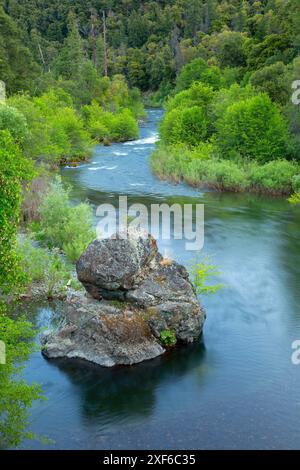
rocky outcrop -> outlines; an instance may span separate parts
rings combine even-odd
[[[155,241],[150,235],[146,238],[136,236],[126,239],[112,239],[96,240],[90,244],[77,263],[77,275],[87,292],[69,295],[65,313],[57,330],[44,333],[42,340],[44,354],[49,357],[79,357],[104,366],[112,366],[116,364],[133,364],[164,354],[165,348],[161,341],[161,332],[171,331],[179,342],[191,342],[199,338],[202,331],[205,315],[199,304],[185,268],[173,261],[164,259],[159,253]]]

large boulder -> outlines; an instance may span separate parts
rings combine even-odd
[[[118,297],[123,298],[123,293],[137,286],[140,280],[145,275],[145,271],[153,259],[159,256],[156,241],[150,235],[145,239],[140,236],[125,239],[119,238],[112,238],[93,241],[79,259],[76,266],[78,278],[82,283],[86,289],[94,298],[101,299],[102,297],[111,299]]]
[[[201,336],[205,314],[199,303],[185,268],[173,261],[166,260],[159,254],[155,240],[150,235],[147,237],[137,236],[126,239],[116,238],[96,240],[90,244],[77,263],[77,275],[87,292],[69,295],[65,312],[58,330],[44,333],[42,340],[44,354],[49,357],[76,357],[85,359],[104,366],[111,366],[117,364],[132,364],[153,358],[164,353],[165,347],[161,340],[163,332],[170,331],[179,342],[193,342]]]
[[[143,319],[139,312],[123,306],[114,306],[104,301],[100,302],[82,293],[74,293],[69,296],[66,311],[57,330],[53,331],[45,331],[42,335],[41,340],[43,347],[43,354],[50,358],[66,357],[71,358],[81,358],[103,366],[110,367],[118,364],[129,365],[151,359],[163,354],[164,349],[152,334],[149,326]]]

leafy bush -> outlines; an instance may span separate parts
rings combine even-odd
[[[220,69],[216,66],[209,66],[206,61],[198,57],[183,67],[177,79],[176,86],[176,90],[179,91],[189,88],[193,82],[203,82],[203,83],[211,86],[215,90],[220,88],[222,84],[222,75]]]
[[[166,106],[167,112],[180,107],[183,108],[192,107],[194,106],[207,107],[211,102],[214,96],[214,92],[211,86],[205,85],[200,82],[196,82],[191,85],[191,87],[178,93],[167,101]]]
[[[132,113],[129,109],[123,109],[116,114],[103,110],[96,101],[93,101],[91,105],[83,106],[82,112],[87,128],[94,139],[100,142],[106,140],[104,139],[115,141],[123,141],[135,139],[138,135],[138,125]]]
[[[8,130],[14,139],[18,144],[22,144],[28,133],[28,129],[26,120],[23,114],[18,110],[10,106],[5,105],[0,103],[0,130]]]
[[[271,101],[267,95],[260,94],[258,96],[235,103],[228,107],[223,117],[219,119],[216,125],[218,132],[217,137],[217,141],[221,154],[228,158],[239,156],[256,160],[260,162],[266,162],[275,159],[282,158],[286,153],[288,138],[288,133],[287,124],[277,108]]]
[[[166,347],[171,347],[175,345],[177,341],[176,336],[176,335],[173,331],[169,330],[164,330],[160,332],[160,340],[162,344]]]
[[[63,188],[61,181],[58,178],[52,185],[50,192],[42,202],[40,210],[40,222],[37,236],[41,242],[50,248],[59,248],[64,252],[69,260],[73,262],[77,261],[81,254],[95,237],[95,231],[92,227],[93,223],[93,216],[91,207],[86,203],[82,203],[76,206],[71,206],[69,199],[69,191]]]
[[[6,448],[16,446],[25,438],[32,438],[33,434],[28,430],[29,420],[29,410],[34,400],[41,398],[41,389],[36,385],[30,385],[25,382],[22,376],[23,364],[34,349],[33,339],[35,335],[32,325],[21,318],[13,319],[8,318],[6,309],[4,305],[2,295],[14,294],[15,290],[23,287],[24,279],[21,272],[19,256],[16,251],[16,239],[22,194],[22,185],[25,178],[29,180],[33,175],[32,163],[24,158],[10,133],[2,130],[0,134],[0,263],[0,339],[5,343],[6,351],[6,363],[0,365],[0,448]]]
[[[289,202],[293,204],[300,204],[300,192],[296,193],[295,193],[289,198]]]
[[[299,192],[300,192],[300,174],[295,174],[297,175],[293,176],[292,181],[292,187],[294,191]]]
[[[50,258],[50,252],[40,247],[34,245],[30,238],[25,237],[18,240],[17,251],[20,258],[22,268],[26,275],[27,286],[34,281],[42,281],[45,277],[45,272],[48,266]]]
[[[135,118],[140,118],[145,116],[145,112],[142,104],[140,91],[136,88],[129,89],[128,85],[124,76],[119,74],[113,76],[113,78],[105,77],[101,77],[101,94],[97,101],[104,110],[117,114],[124,109],[128,109],[131,111]]]
[[[85,130],[83,121],[73,107],[72,99],[70,95],[60,89],[51,90],[38,97],[32,98],[27,95],[19,95],[12,97],[9,101],[12,105],[19,109],[25,116],[28,124],[29,132],[24,141],[24,152],[29,156],[35,158],[43,159],[50,162],[56,161],[86,158],[90,154],[91,148],[91,139],[89,133]]]
[[[290,93],[290,89],[285,76],[286,72],[286,66],[281,62],[277,62],[277,63],[266,66],[261,69],[256,71],[250,78],[250,82],[255,88],[261,92],[267,93],[273,102],[279,103],[280,105],[284,105],[288,101]]]
[[[89,133],[84,128],[83,121],[76,114],[73,108],[66,107],[62,109],[58,109],[56,118],[53,122],[52,128],[50,132],[51,138],[57,146],[59,157],[67,159],[71,158],[78,159],[85,159],[90,154],[91,148],[91,142]]]
[[[193,106],[193,107],[181,109],[182,108],[174,109],[167,113],[160,127],[161,136],[164,143],[169,144],[175,144],[179,143],[192,146],[196,146],[200,141],[204,140],[207,134],[207,121],[205,113],[201,107],[197,106]]]
[[[72,267],[67,265],[63,258],[56,249],[48,250],[38,246],[35,246],[33,242],[30,238],[27,238],[19,240],[17,251],[20,258],[20,266],[26,275],[26,280],[28,288],[34,281],[42,284],[47,298],[52,298],[57,295],[61,295],[65,293],[68,285],[76,286],[76,281],[73,276]]]
[[[257,96],[257,92],[252,86],[248,85],[244,87],[236,83],[227,89],[223,88],[216,92],[214,96],[213,102],[211,104],[209,112],[210,118],[214,124],[217,120],[223,117],[228,107],[237,102],[251,98]]]
[[[110,125],[110,129],[111,137],[113,141],[120,142],[136,139],[138,136],[138,127],[137,123],[129,109],[123,109],[122,111],[112,117]]]
[[[18,259],[15,251],[17,227],[19,222],[20,208],[22,199],[23,179],[30,179],[34,174],[31,162],[25,159],[8,131],[0,131],[0,234],[0,293],[10,292],[12,286],[18,285],[21,280],[20,273],[18,267]]]
[[[201,261],[196,262],[190,267],[189,272],[197,295],[202,295],[211,294],[215,293],[222,288],[223,288],[223,284],[219,284],[207,285],[207,281],[209,278],[218,276],[220,273],[215,265],[211,264],[208,258]]]

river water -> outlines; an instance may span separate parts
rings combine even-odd
[[[71,184],[74,200],[88,200],[95,206],[104,202],[116,202],[119,195],[127,195],[131,201],[149,204],[154,202],[205,203],[205,242],[202,254],[210,256],[222,272],[218,281],[224,283],[224,289],[215,295],[201,299],[207,311],[207,319],[202,340],[195,345],[179,348],[167,355],[135,366],[106,369],[78,360],[47,361],[38,351],[32,355],[25,372],[27,380],[42,383],[47,402],[36,402],[32,410],[31,427],[36,433],[53,439],[54,443],[25,442],[25,448],[80,449],[193,449],[251,449],[300,448],[300,367],[292,364],[292,342],[300,338],[300,211],[283,200],[252,195],[224,194],[200,191],[184,185],[175,185],[160,181],[152,175],[149,166],[149,158],[157,138],[157,125],[163,113],[159,110],[149,110],[149,122],[141,127],[139,140],[109,147],[96,146],[92,161],[75,168],[65,168],[62,172],[63,179]],[[188,265],[196,254],[185,250],[184,240],[159,241],[161,251],[167,250],[178,262]],[[47,324],[56,307],[44,305],[34,308],[30,316],[40,326]]]

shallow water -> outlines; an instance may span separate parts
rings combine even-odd
[[[97,148],[91,161],[76,168],[67,168],[62,171],[63,179],[72,184],[74,200],[88,199],[95,206],[104,202],[115,202],[120,194],[128,195],[129,201],[142,202],[148,205],[154,202],[203,202],[205,206],[205,242],[203,253],[211,256],[222,272],[219,281],[225,284],[225,289],[214,296],[201,299],[207,311],[207,319],[202,340],[198,344],[180,348],[165,356],[136,366],[106,369],[81,361],[48,361],[38,353],[33,354],[26,369],[26,379],[42,383],[48,401],[35,404],[32,410],[32,428],[37,434],[46,435],[55,441],[52,445],[26,441],[25,448],[92,449],[131,449],[248,448],[300,448],[299,424],[300,420],[300,367],[291,363],[291,343],[300,337],[300,240],[300,211],[282,200],[249,195],[221,194],[196,190],[185,185],[175,185],[160,181],[151,174],[148,159],[157,138],[157,123],[161,116],[161,111],[149,110],[149,123],[140,129],[140,136],[137,141]],[[194,259],[196,253],[185,251],[184,240],[159,241],[160,250],[166,250],[178,261],[187,265]],[[45,325],[50,321],[54,308],[37,306],[29,313],[38,325]]]

